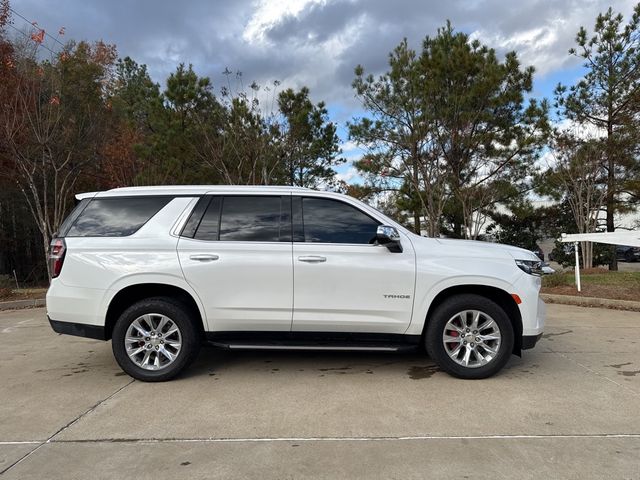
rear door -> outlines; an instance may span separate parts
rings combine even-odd
[[[219,195],[201,198],[186,224],[178,244],[179,259],[186,279],[196,291],[205,306],[208,323],[216,331],[291,331],[293,292],[293,277],[291,231],[291,195]]]
[[[351,204],[339,200],[320,197],[299,197],[293,196],[294,235],[293,253],[294,265],[294,310],[293,331],[322,332],[405,333],[411,320],[415,279],[415,255],[411,244],[406,238],[402,243],[404,250],[400,253],[390,252],[386,247],[375,244],[376,230],[380,222]]]

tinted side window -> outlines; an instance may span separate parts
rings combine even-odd
[[[223,200],[221,213],[219,241],[241,241],[276,242],[280,240],[281,197],[265,196],[226,196]]]
[[[193,238],[201,221],[211,199],[212,198],[204,196],[199,198],[190,215],[183,227],[179,235],[186,237]]]
[[[63,237],[67,234],[70,228],[74,223],[78,217],[86,207],[91,200],[90,198],[86,198],[81,200],[70,213],[61,225],[58,232],[58,236]]]
[[[305,242],[369,244],[375,241],[378,222],[353,206],[336,200],[317,198],[302,198],[302,211],[304,235]]]
[[[201,220],[199,220],[199,226],[196,226],[197,230],[195,234],[194,238],[200,240],[206,240],[213,241],[218,240],[219,227],[220,221],[220,208],[222,201],[222,197],[212,197],[205,213]],[[195,211],[196,219],[200,218]]]
[[[93,199],[83,210],[69,230],[66,236],[87,237],[119,237],[131,235],[138,230],[173,198],[170,197],[152,196],[148,197],[137,197]]]

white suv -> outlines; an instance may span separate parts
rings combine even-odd
[[[512,355],[533,347],[542,334],[545,307],[539,298],[541,262],[533,253],[520,248],[480,242],[419,237],[369,206],[347,196],[292,187],[167,186],[126,188],[77,195],[78,203],[51,244],[52,283],[47,294],[47,315],[55,332],[112,341],[113,353],[121,368],[131,376],[144,381],[170,380],[195,358],[203,341],[230,349],[396,350],[423,347],[442,369],[460,378],[485,378],[499,371]]]

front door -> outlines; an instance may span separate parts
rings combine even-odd
[[[353,205],[337,200],[310,196],[306,197],[293,197],[294,227],[293,261],[294,271],[294,300],[293,331],[321,332],[404,333],[408,327],[411,320],[415,280],[415,255],[410,242],[403,236],[403,253],[391,253],[386,247],[374,244],[379,222]]]
[[[187,223],[178,244],[178,255],[186,279],[198,294],[205,307],[209,328],[215,331],[291,331],[293,292],[293,280],[290,205],[290,195],[223,195],[201,199]]]

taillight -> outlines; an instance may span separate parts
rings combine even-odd
[[[55,238],[51,241],[49,258],[50,264],[50,269],[52,278],[58,277],[61,271],[63,264],[66,251],[66,245],[64,239],[60,238]]]

